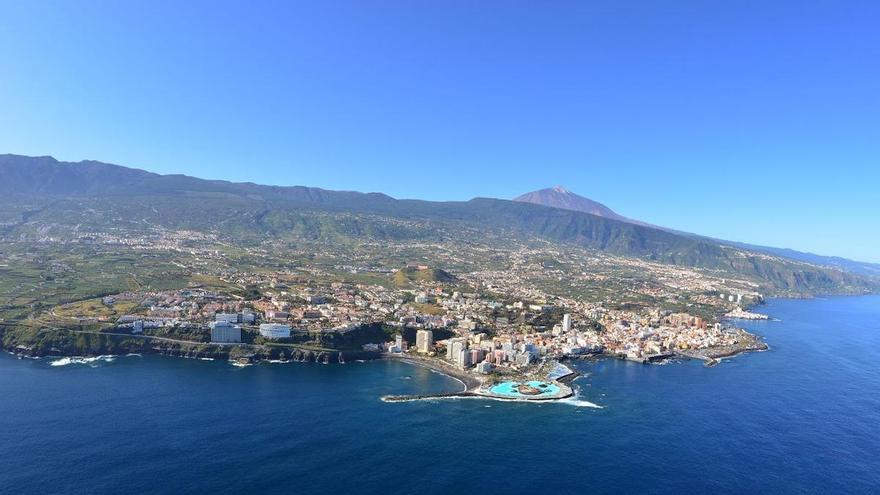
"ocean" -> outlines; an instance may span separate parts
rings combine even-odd
[[[385,403],[380,396],[460,390],[459,382],[428,370],[392,360],[338,365],[267,363],[239,368],[225,363],[150,356],[118,356],[85,361],[0,357],[0,493],[118,493],[413,493],[426,494],[507,493],[879,493],[880,483],[880,296],[771,301],[758,309],[781,321],[739,323],[766,338],[771,350],[734,357],[710,369],[695,361],[644,365],[608,359],[572,363],[584,376],[575,382],[579,399],[556,403],[516,403],[477,399],[464,399]]]

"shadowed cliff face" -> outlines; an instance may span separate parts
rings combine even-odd
[[[356,359],[376,359],[380,353],[363,351],[359,347],[352,347],[351,343],[369,339],[378,335],[380,340],[386,336],[378,325],[369,325],[348,334],[327,334],[328,348],[321,350],[296,347],[295,343],[289,346],[276,346],[256,344],[243,344],[239,346],[226,346],[205,342],[172,342],[152,339],[147,336],[130,336],[97,332],[86,333],[75,329],[44,329],[22,326],[0,327],[0,349],[18,355],[32,357],[61,356],[80,356],[85,357],[136,354],[153,354],[198,359],[236,360],[242,358],[252,361],[279,360],[284,361],[333,363]]]

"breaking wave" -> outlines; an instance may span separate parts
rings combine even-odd
[[[570,405],[576,407],[586,407],[598,409],[603,409],[604,407],[600,405],[594,403],[580,398],[580,390],[574,388],[574,395],[568,398],[559,400],[558,402],[564,404]]]
[[[76,364],[84,364],[93,367],[97,367],[103,362],[109,363],[114,361],[117,356],[111,355],[102,355],[94,357],[64,357],[50,362],[50,365],[55,367]]]

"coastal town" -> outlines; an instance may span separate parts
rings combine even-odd
[[[395,271],[358,267],[352,271],[370,270],[392,282],[384,284],[329,281],[322,271],[236,274],[225,281],[247,291],[223,290],[193,283],[185,289],[158,291],[129,291],[57,306],[37,317],[38,321],[114,334],[166,339],[212,346],[320,349],[335,348],[341,361],[345,354],[407,358],[461,377],[474,377],[481,390],[507,379],[525,383],[530,379],[542,381],[557,362],[594,356],[608,356],[646,364],[677,358],[697,358],[714,365],[716,358],[766,348],[759,338],[720,320],[656,306],[629,308],[549,294],[536,285],[523,283],[534,269],[523,255],[522,262],[506,272],[478,271],[454,275],[424,264],[411,263]],[[693,299],[715,305],[730,318],[759,318],[741,307],[746,302],[761,302],[760,293],[722,292],[702,278],[670,272],[666,274],[676,287],[696,293]],[[253,353],[230,353],[230,359],[244,364],[257,358]],[[539,386],[524,385],[523,391],[541,395]],[[512,391],[514,395],[527,397],[531,394]]]
[[[41,238],[29,251],[3,253],[9,265],[39,269],[42,274],[29,289],[25,278],[8,279],[18,298],[8,302],[19,328],[58,329],[56,334],[28,331],[6,333],[4,348],[25,355],[70,355],[107,352],[148,352],[207,359],[224,359],[241,366],[261,361],[343,362],[347,359],[404,359],[461,378],[468,393],[522,397],[560,397],[570,393],[555,365],[569,360],[608,357],[643,363],[662,363],[672,359],[699,359],[712,366],[724,357],[767,348],[760,338],[734,326],[735,320],[767,318],[747,310],[764,302],[759,285],[747,278],[570,247],[536,240],[496,242],[489,231],[486,242],[426,241],[383,243],[364,241],[351,248],[324,242],[286,244],[283,259],[269,242],[237,247],[219,235],[182,230],[153,229],[144,234],[81,230],[74,235]],[[51,304],[53,288],[69,280],[98,286],[101,274],[121,272],[120,267],[89,267],[82,264],[107,258],[106,252],[127,253],[141,275],[115,283],[131,289],[78,298],[64,294]],[[60,246],[78,257],[58,260],[39,253]]]

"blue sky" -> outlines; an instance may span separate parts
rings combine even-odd
[[[159,172],[260,183],[385,192],[396,197],[457,200],[480,196],[510,198],[527,191],[561,184],[633,218],[706,235],[880,262],[880,3],[835,1],[630,2],[618,1],[563,2],[231,2],[1,1],[0,11],[0,152],[53,156],[65,160],[96,159]]]

